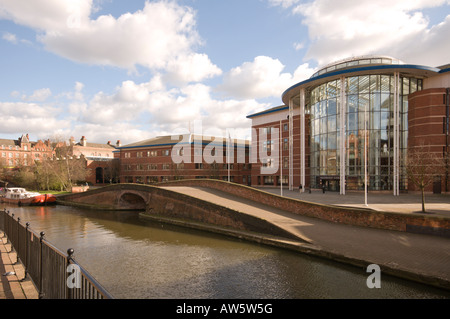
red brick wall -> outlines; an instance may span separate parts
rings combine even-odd
[[[345,208],[333,206],[310,203],[276,195],[252,188],[225,182],[209,180],[189,180],[167,183],[164,185],[203,187],[217,189],[241,197],[253,200],[257,202],[288,211],[297,214],[345,224],[401,231],[406,231],[411,227],[417,227],[434,228],[438,231],[448,232],[450,228],[450,220],[434,216],[430,216],[408,215],[353,208]]]
[[[419,91],[414,93],[409,96],[408,107],[408,148],[412,149],[426,145],[431,152],[435,153],[439,157],[445,157],[444,150],[446,143],[446,136],[444,128],[444,121],[446,117],[446,101],[445,97],[446,93],[446,88],[435,88]],[[442,182],[441,189],[445,190],[445,180],[442,176],[441,180]],[[414,184],[409,183],[408,190],[415,190]],[[430,192],[433,191],[433,185],[429,185],[426,191]]]

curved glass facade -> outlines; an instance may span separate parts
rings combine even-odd
[[[364,144],[367,143],[368,190],[393,190],[393,179],[394,153],[393,149],[394,127],[394,74],[378,75],[362,75],[344,78],[345,84],[340,79],[329,81],[311,89],[309,108],[311,133],[310,144],[310,181],[312,187],[325,187],[330,190],[339,190],[340,162],[341,125],[344,125],[345,137],[345,161],[346,189],[353,190],[364,189]],[[400,189],[407,189],[407,179],[403,171],[403,165],[406,154],[408,125],[407,119],[408,107],[408,94],[422,89],[422,80],[414,78],[400,77],[399,96],[399,127]],[[342,85],[345,93],[344,100],[345,123],[340,123],[341,105],[341,91]]]

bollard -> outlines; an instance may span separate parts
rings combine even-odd
[[[44,295],[43,290],[43,242],[45,234],[45,232],[41,232],[40,235],[40,272],[39,291],[39,299],[43,299]]]

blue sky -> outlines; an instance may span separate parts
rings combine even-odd
[[[438,66],[449,63],[450,0],[381,0],[377,1],[327,0],[304,1],[298,0],[189,0],[155,1],[133,0],[0,0],[0,67],[2,71],[0,91],[0,108],[4,121],[0,128],[0,137],[14,139],[28,132],[32,139],[86,137],[89,141],[101,143],[120,140],[124,144],[188,129],[190,123],[201,120],[204,133],[223,134],[230,128],[237,137],[249,137],[251,123],[245,115],[281,104],[281,94],[288,87],[309,77],[319,66],[346,57],[370,54],[391,55],[408,63]]]

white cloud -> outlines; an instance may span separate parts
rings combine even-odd
[[[90,64],[113,66],[134,70],[138,65],[155,70],[163,70],[168,69],[172,79],[182,81],[198,81],[219,74],[220,70],[209,59],[206,55],[196,54],[195,49],[203,43],[196,30],[195,12],[191,8],[179,5],[173,1],[166,1],[146,2],[144,8],[133,13],[126,13],[116,18],[110,15],[102,15],[95,19],[89,18],[94,9],[92,0],[32,0],[0,0],[0,17],[9,19],[15,22],[38,30],[38,38],[48,50],[73,61]],[[179,65],[187,60],[192,63],[190,69],[179,68]],[[193,69],[197,72],[190,73]]]
[[[193,54],[188,55],[180,56],[173,60],[168,63],[167,68],[168,73],[164,78],[169,82],[175,84],[180,84],[192,82],[199,82],[205,79],[211,78],[218,75],[222,75],[222,71],[216,66],[212,63],[206,54]]]
[[[17,36],[14,34],[8,32],[4,32],[2,36],[2,40],[3,39],[14,44],[17,44],[18,40],[17,41]]]
[[[268,0],[273,4],[291,8],[293,12],[303,17],[303,24],[308,27],[311,44],[306,55],[306,60],[312,59],[323,65],[346,57],[370,54],[383,54],[396,57],[411,63],[420,63],[433,66],[448,63],[448,54],[450,47],[448,39],[448,33],[450,21],[448,17],[438,25],[430,26],[429,20],[421,10],[442,6],[450,4],[449,0],[382,0],[378,1],[362,0],[356,3],[350,0],[339,1],[325,0],[316,0],[311,2],[299,4],[294,0]]]
[[[286,88],[294,84],[311,76],[315,71],[306,64],[299,66],[293,75],[289,73],[282,73],[285,67],[278,59],[274,59],[266,56],[258,56],[251,62],[244,62],[241,66],[234,68],[224,75],[224,83],[218,89],[224,91],[229,95],[239,98],[252,98],[279,97]]]
[[[70,127],[70,124],[68,120],[61,120],[57,119],[60,111],[52,106],[34,103],[18,102],[0,102],[0,112],[4,121],[1,127],[1,133],[6,134],[14,134],[29,133],[43,138],[49,134],[47,133]]]
[[[43,102],[49,98],[52,94],[50,89],[48,88],[44,88],[36,90],[35,90],[32,95],[28,96],[24,95],[21,100],[26,101]]]
[[[72,102],[69,107],[69,113],[73,116],[75,123],[73,130],[79,131],[81,127],[87,132],[75,134],[88,136],[88,130],[92,135],[91,139],[100,137],[112,140],[119,138],[126,143],[134,142],[133,137],[150,138],[152,134],[157,135],[170,134],[180,128],[188,129],[190,123],[202,120],[204,128],[216,128],[222,130],[232,128],[241,132],[246,130],[251,126],[245,116],[262,108],[266,108],[270,105],[261,104],[253,99],[220,101],[213,98],[211,94],[211,87],[199,83],[184,86],[180,88],[167,89],[160,85],[160,80],[157,78],[140,84],[130,81],[126,81],[111,94],[100,92],[87,102],[77,101]]]

